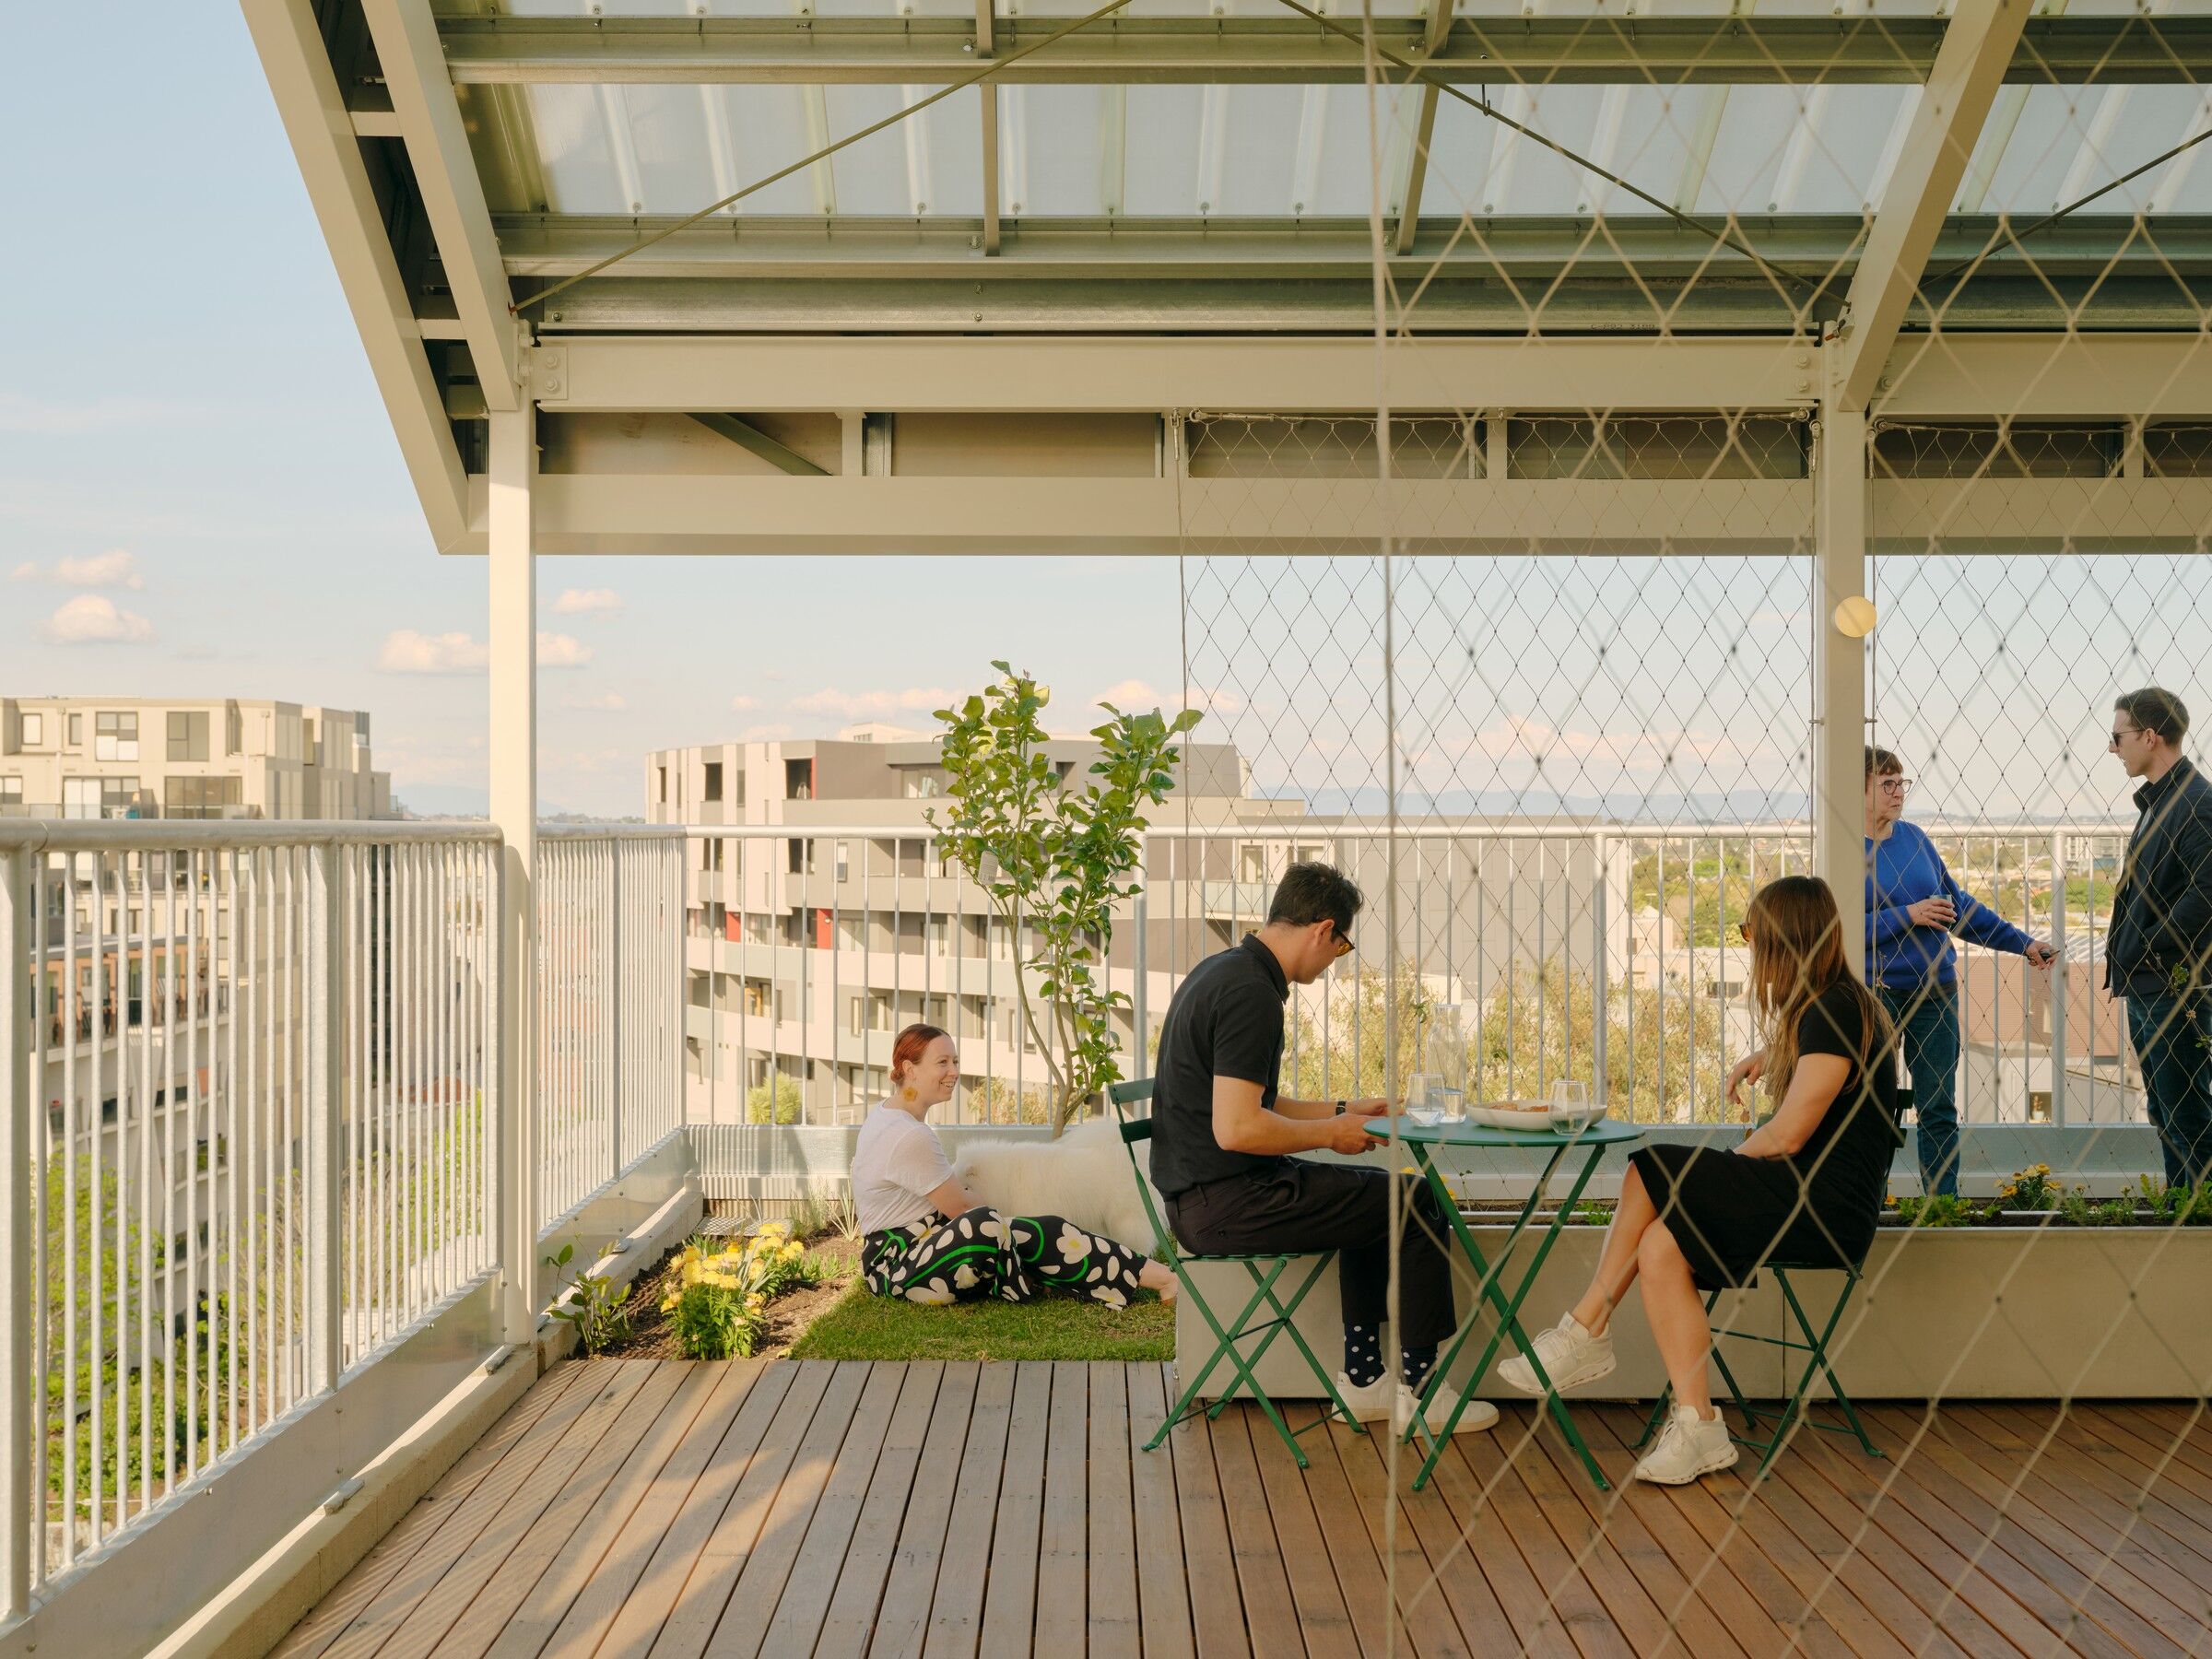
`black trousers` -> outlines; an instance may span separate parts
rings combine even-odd
[[[1179,1194],[1168,1203],[1171,1227],[1182,1242],[1195,1253],[1226,1254],[1337,1250],[1343,1318],[1347,1324],[1377,1324],[1385,1321],[1391,1255],[1389,1238],[1392,1178],[1377,1170],[1288,1159],[1277,1171],[1210,1182]],[[1449,1229],[1426,1182],[1402,1177],[1400,1193],[1411,1189],[1413,1202],[1403,1230],[1400,1250],[1400,1347],[1418,1348],[1441,1343],[1456,1329]]]

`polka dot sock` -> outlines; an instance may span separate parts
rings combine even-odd
[[[1437,1348],[1433,1344],[1418,1348],[1406,1347],[1401,1349],[1404,1382],[1408,1388],[1418,1394],[1437,1359]]]
[[[1380,1346],[1380,1324],[1347,1324],[1345,1327],[1345,1375],[1353,1387],[1366,1387],[1379,1380],[1385,1373]]]

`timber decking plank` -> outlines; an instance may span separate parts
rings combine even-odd
[[[942,1556],[923,1642],[924,1655],[963,1659],[974,1653],[980,1637],[999,1492],[1003,1482],[1017,1375],[1012,1364],[983,1364],[949,1512],[947,1548]]]
[[[1585,1659],[1632,1655],[1634,1651],[1549,1524],[1535,1493],[1524,1481],[1519,1469],[1524,1456],[1542,1455],[1527,1443],[1543,1428],[1531,1408],[1516,1406],[1503,1411],[1491,1430],[1455,1436],[1440,1465],[1457,1459],[1463,1465],[1476,1495],[1488,1490],[1487,1511],[1503,1527],[1527,1570],[1525,1583],[1516,1579],[1514,1600],[1504,1602],[1525,1640],[1556,1622]],[[1472,1525],[1474,1515],[1463,1515],[1463,1525]],[[1510,1576],[1511,1562],[1500,1561]]]
[[[941,1362],[910,1362],[900,1368],[903,1372],[899,1399],[840,1570],[823,1576],[835,1580],[828,1612],[815,1647],[816,1659],[857,1659],[865,1653],[890,1571],[945,1370]]]
[[[1853,1648],[1841,1632],[1815,1607],[1739,1519],[1735,1507],[1724,1503],[1707,1481],[1678,1488],[1648,1488],[1654,1497],[1681,1517],[1711,1558],[1742,1585],[1785,1632],[1818,1659],[1852,1659]],[[1644,1421],[1641,1410],[1615,1406],[1592,1411],[1584,1420],[1599,1425],[1624,1451],[1639,1455],[1633,1442]]]
[[[783,1477],[714,1626],[706,1652],[716,1659],[755,1659],[787,1586],[821,1499],[849,1445],[855,1463],[870,1462],[886,1426],[896,1384],[869,1391],[872,1369],[866,1362],[837,1361],[830,1383]]]
[[[1051,1363],[1032,1360],[1017,1363],[1012,1411],[1000,1480],[979,1649],[992,1658],[1021,1659],[1032,1651],[1044,1479],[1044,1461],[1052,1388]]]
[[[1570,1524],[1580,1524],[1580,1538],[1571,1545],[1587,1565],[1606,1553],[1649,1602],[1663,1633],[1653,1647],[1632,1635],[1641,1654],[1678,1650],[1694,1659],[1721,1654],[1756,1655],[1766,1651],[1763,1646],[1744,1647],[1734,1626],[1714,1605],[1714,1585],[1733,1583],[1728,1573],[1709,1574],[1694,1583],[1681,1572],[1647,1527],[1633,1497],[1632,1460],[1586,1434],[1585,1440],[1613,1485],[1611,1492],[1598,1491],[1562,1438],[1547,1430],[1535,1436],[1530,1450],[1532,1470],[1539,1467],[1551,1496],[1539,1495],[1564,1539]],[[1761,1615],[1767,1642],[1774,1640],[1775,1627]],[[1611,1605],[1612,1597],[1600,1586],[1600,1594]],[[1600,1550],[1588,1547],[1601,1537]]]
[[[1093,1361],[1088,1375],[1089,1414],[1088,1633],[1091,1659],[1139,1659],[1142,1638],[1129,1430],[1127,1366]]]
[[[1271,1437],[1276,1433],[1265,1417],[1242,1404],[1230,1405],[1209,1424],[1213,1452],[1253,1651],[1263,1659],[1277,1654],[1303,1655],[1307,1649],[1272,1513],[1262,1487],[1247,1424],[1256,1421],[1261,1432]]]
[[[654,1659],[700,1659],[758,1542],[787,1476],[804,1448],[812,1449],[811,1425],[823,1411],[841,1411],[835,1427],[840,1434],[859,1390],[842,1385],[835,1361],[803,1361],[794,1364],[796,1374],[768,1429],[719,1512],[713,1516],[650,1650]]]
[[[273,1650],[272,1659],[316,1659],[420,1548],[511,1448],[577,1380],[583,1367],[571,1364],[559,1366],[535,1382],[482,1438],[467,1450]]]
[[[1127,1368],[1128,1407],[1126,1453],[1132,1465],[1131,1487],[1135,1535],[1142,1647],[1147,1659],[1193,1659],[1194,1640],[1187,1571],[1179,1520],[1174,1459],[1164,1447],[1150,1453],[1141,1450],[1167,1408],[1162,1369],[1157,1364],[1135,1364]]]
[[[1078,1653],[1083,1649],[1088,1594],[1087,1545],[1088,1371],[1082,1362],[1055,1361],[1053,1365],[1053,1389],[1049,1418],[1036,1580],[1035,1643],[1039,1653]]]
[[[1912,1456],[1909,1442],[1892,1448],[1888,1463],[1871,1465],[1852,1446],[1830,1445],[1826,1437],[1806,1436],[1795,1450],[1854,1507],[1876,1512],[1877,1524],[1948,1592],[1968,1602],[2022,1653],[2040,1653],[2060,1638],[2093,1659],[2122,1659],[2126,1650],[2093,1622],[2075,1620],[2071,1606],[1998,1548],[1980,1550],[1975,1560],[1952,1542],[1951,1527],[1964,1528],[1954,1512],[1929,1499],[1898,1466]]]
[[[1465,1659],[1466,1652],[1453,1617],[1440,1595],[1419,1595],[1428,1580],[1427,1563],[1403,1518],[1396,1524],[1395,1548],[1386,1551],[1386,1521],[1380,1481],[1372,1483],[1373,1506],[1361,1503],[1348,1465],[1373,1469],[1372,1458],[1357,1441],[1364,1438],[1332,1424],[1300,1436],[1312,1463],[1306,1478],[1314,1514],[1354,1630],[1364,1652],[1371,1655],[1408,1650],[1422,1659]]]
[[[890,1659],[904,1659],[919,1652],[944,1552],[952,1501],[982,1368],[972,1361],[947,1364],[936,1393],[927,1437],[922,1449],[890,1570],[870,1634],[868,1653]]]
[[[1397,1500],[1401,1520],[1397,1531],[1401,1608],[1410,1629],[1418,1628],[1419,1613],[1432,1603],[1440,1606],[1453,1624],[1461,1650],[1477,1655],[1523,1647],[1478,1562],[1466,1548],[1442,1489],[1433,1483],[1418,1493],[1410,1489],[1411,1474],[1418,1465],[1401,1447]],[[1389,1489],[1390,1436],[1371,1429],[1364,1437],[1332,1429],[1342,1468],[1381,1552],[1382,1503]],[[1441,1647],[1450,1647],[1450,1635],[1441,1631],[1433,1639]]]
[[[798,1556],[810,1569],[794,1571],[778,1602],[761,1646],[770,1654],[801,1654],[812,1652],[825,1626],[839,1575],[835,1568],[845,1561],[908,1382],[907,1367],[888,1364],[872,1367],[853,1423],[828,1484],[818,1500]]]
[[[612,1393],[625,1396],[643,1381],[639,1368],[622,1361],[585,1361],[589,1374],[563,1395],[485,1477],[436,1533],[326,1650],[331,1659],[361,1659],[379,1651],[420,1602],[491,1524],[515,1493],[527,1487],[562,1446],[569,1430]]]
[[[2200,1592],[2212,1585],[2212,1530],[2173,1502],[2178,1488],[2159,1488],[2162,1477],[2100,1437],[2096,1426],[2067,1409],[2043,1461],[2065,1477],[2081,1502],[2117,1536],[2139,1535],[2146,1527],[2163,1539],[2163,1547],[2146,1550],[2184,1585]],[[1959,1417],[1988,1442],[2017,1456],[2022,1447],[2033,1448],[2027,1435],[2041,1432],[2042,1424],[1983,1409],[1967,1408]]]
[[[586,1525],[580,1526],[495,1640],[487,1659],[535,1659],[559,1632],[579,1598],[629,1587],[652,1544],[625,1546],[639,1527],[650,1528],[654,1541],[677,1500],[761,1375],[758,1365],[740,1363],[700,1368],[692,1374],[707,1390],[688,1421],[665,1412],[610,1485]],[[604,1618],[590,1626],[594,1642],[606,1625]],[[670,1492],[665,1502],[655,1500],[664,1489]]]
[[[554,1625],[536,1645],[548,1659],[582,1659],[607,1648],[615,1653],[641,1653],[652,1644],[659,1621],[683,1581],[688,1555],[671,1565],[661,1552],[680,1525],[700,1480],[712,1480],[722,1459],[741,1467],[776,1412],[793,1376],[789,1366],[730,1359],[724,1382],[652,1479],[562,1614],[546,1618]],[[516,1659],[528,1659],[538,1619],[528,1615],[508,1628]],[[652,1572],[658,1560],[663,1575]]]
[[[1769,1485],[1783,1482],[1795,1499],[1926,1619],[1942,1637],[1976,1659],[2015,1659],[2016,1645],[1967,1598],[1958,1595],[1881,1525],[1878,1490],[1869,1483],[1862,1488],[1865,1502],[1850,1503],[1835,1482],[1838,1477],[1817,1458],[1834,1462],[1841,1449],[1825,1444],[1829,1438],[1815,1430],[1799,1431],[1771,1468]],[[1877,1594],[1881,1588],[1879,1580],[1869,1583]]]
[[[1237,1563],[1222,1498],[1208,1423],[1203,1415],[1178,1422],[1157,1454],[1172,1457],[1182,1555],[1193,1587],[1190,1597],[1193,1638],[1198,1659],[1243,1659],[1253,1651],[1242,1607]],[[1171,1400],[1176,1394],[1171,1361],[1163,1371],[1163,1396]]]
[[[704,1395],[704,1382],[694,1387],[688,1364],[658,1365],[644,1383],[583,1445],[583,1454],[570,1477],[516,1540],[502,1527],[488,1530],[424,1602],[385,1651],[393,1657],[436,1651],[441,1659],[480,1659],[643,1440],[665,1413],[676,1410],[687,1421]],[[488,1557],[488,1577],[477,1566],[477,1556]],[[469,1618],[455,1625],[465,1608]]]
[[[547,1648],[547,1659],[636,1659],[649,1651],[682,1588],[700,1548],[782,1408],[801,1371],[786,1363],[764,1363],[736,1409],[721,1418],[718,1433],[690,1436],[624,1526],[607,1558],[567,1613]]]
[[[1676,1578],[1672,1565],[1629,1512],[1618,1527],[1609,1527],[1584,1504],[1595,1492],[1583,1467],[1556,1433],[1549,1418],[1543,1418],[1516,1464],[1540,1509],[1622,1633],[1641,1655],[1657,1655],[1680,1648],[1698,1658],[1739,1653],[1735,1641],[1710,1609],[1683,1583],[1671,1606],[1661,1602],[1662,1588]],[[1630,1478],[1630,1459],[1614,1454],[1600,1461],[1615,1488],[1610,1500],[1618,1500],[1619,1486]],[[1630,1550],[1640,1550],[1660,1579],[1656,1585],[1637,1571]],[[1571,1470],[1571,1478],[1562,1477],[1562,1465]]]
[[[2093,1580],[2074,1562],[2084,1547],[2082,1540],[2041,1513],[2033,1504],[2017,1501],[2006,1482],[1983,1469],[1947,1437],[1940,1418],[1921,1439],[1919,1453],[1902,1468],[1906,1477],[1929,1488],[1966,1520],[1973,1534],[2011,1555],[2030,1573],[2041,1579],[2139,1655],[2162,1655],[2187,1651],[2105,1582]],[[1912,1429],[1905,1413],[1878,1406],[1861,1414],[1892,1438],[1904,1439]]]
[[[1291,1596],[1308,1653],[1313,1659],[1355,1658],[1360,1652],[1359,1639],[1335,1572],[1323,1571],[1331,1557],[1318,1521],[1306,1473],[1300,1471],[1282,1439],[1260,1412],[1241,1408],[1278,1545],[1286,1563],[1300,1570],[1288,1572]],[[1283,1406],[1287,1414],[1303,1418],[1309,1409],[1301,1403]]]

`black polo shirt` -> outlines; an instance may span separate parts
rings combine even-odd
[[[1260,1084],[1263,1108],[1274,1108],[1283,1052],[1288,982],[1278,960],[1256,935],[1246,935],[1240,947],[1216,954],[1193,968],[1172,997],[1162,1023],[1153,1099],[1152,1176],[1160,1195],[1168,1199],[1206,1182],[1273,1170],[1287,1161],[1280,1157],[1226,1151],[1215,1140],[1212,1123],[1213,1083],[1219,1076]]]

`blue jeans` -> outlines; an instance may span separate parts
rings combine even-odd
[[[1915,1140],[1924,1193],[1958,1195],[1959,1131],[1955,1098],[1961,1044],[1957,987],[1931,981],[1909,989],[1876,988],[1877,995],[1898,1030],[1904,1063],[1911,1075],[1913,1108],[1918,1121]]]
[[[2187,997],[2171,994],[2130,995],[2126,999],[2130,1033],[2145,1079],[2149,1120],[2159,1133],[2169,1186],[2201,1185],[2212,1173],[2212,997],[2202,994]]]

